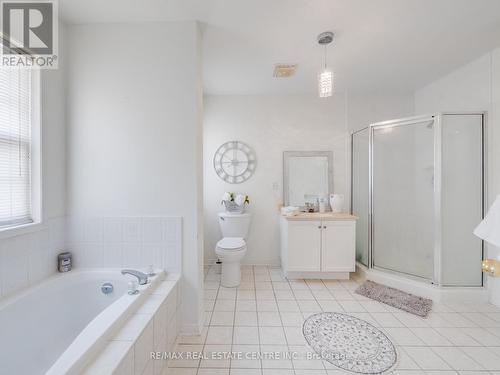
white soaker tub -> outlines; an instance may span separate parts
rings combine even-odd
[[[0,302],[0,374],[32,375],[43,374],[69,374],[78,373],[99,350],[115,329],[125,322],[129,314],[139,306],[159,280],[164,277],[164,272],[151,279],[147,285],[139,286],[140,293],[136,295],[127,295],[127,282],[135,278],[121,274],[120,269],[85,269],[52,276],[38,285]],[[113,293],[105,295],[101,290],[101,285],[109,281],[114,287]]]

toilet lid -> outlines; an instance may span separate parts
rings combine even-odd
[[[237,249],[241,248],[245,246],[245,242],[243,238],[237,237],[225,237],[218,242],[217,245],[219,248],[228,249]]]

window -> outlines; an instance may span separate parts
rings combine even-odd
[[[36,222],[38,217],[37,203],[39,192],[34,191],[38,178],[39,168],[34,161],[38,162],[37,154],[39,147],[32,141],[39,138],[37,106],[36,102],[38,95],[34,95],[37,91],[37,72],[30,69],[5,69],[0,69],[0,229]]]

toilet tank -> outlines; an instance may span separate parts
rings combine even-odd
[[[246,239],[248,234],[251,219],[251,215],[247,213],[240,214],[236,213],[231,213],[223,212],[219,214],[219,224],[223,237],[240,237]]]

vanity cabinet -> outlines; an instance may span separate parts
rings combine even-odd
[[[321,271],[321,221],[291,221],[287,223],[287,242],[288,244],[286,254],[287,266],[287,270],[292,271]]]
[[[301,214],[293,217],[281,217],[281,262],[284,275],[291,278],[332,278],[345,279],[349,278],[349,272],[355,272],[355,231],[356,217],[344,214]]]

